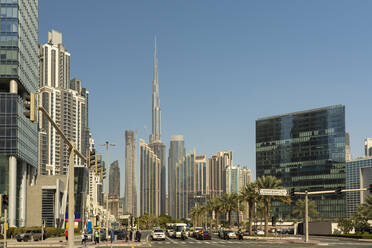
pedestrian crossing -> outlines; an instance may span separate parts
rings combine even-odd
[[[164,244],[240,244],[245,241],[222,240],[209,240],[199,241],[195,240],[181,241],[169,240],[171,241],[160,241],[159,243]],[[156,242],[158,243],[158,241]],[[250,243],[252,243],[251,241]]]

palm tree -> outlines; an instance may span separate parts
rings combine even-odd
[[[222,211],[224,211],[227,215],[228,221],[229,219],[229,223],[231,226],[231,212],[237,210],[238,208],[238,196],[236,193],[232,193],[228,194],[226,193],[221,196],[222,207]]]
[[[249,235],[252,235],[252,225],[255,213],[254,212],[255,203],[257,203],[259,199],[258,188],[257,183],[254,183],[252,182],[248,184],[241,190],[241,195],[242,199],[248,203],[248,207],[249,225]]]
[[[213,207],[213,210],[215,214],[216,222],[216,227],[218,227],[218,219],[219,215],[222,211],[221,196],[219,195],[211,199],[212,202],[211,203]]]
[[[360,205],[359,205],[358,209],[358,213],[360,213],[362,215],[367,217],[368,218],[372,218],[372,196],[368,196],[366,199],[365,203],[364,203]]]
[[[199,224],[199,218],[202,214],[204,211],[203,207],[201,205],[197,205],[193,208],[192,208],[189,214],[192,218],[194,222],[194,228],[197,225]],[[196,225],[195,224],[196,221]]]
[[[298,200],[297,200],[293,209],[292,214],[300,219],[305,217],[305,201],[300,199]],[[319,214],[317,210],[316,209],[316,205],[315,201],[311,200],[309,200],[308,203],[308,215],[311,217],[315,217]]]
[[[268,221],[270,210],[271,200],[279,200],[283,202],[287,203],[291,202],[289,197],[282,197],[266,195],[259,196],[263,201],[265,208],[265,214],[264,212],[265,220],[265,236],[268,236]],[[259,178],[256,180],[259,189],[280,189],[284,188],[281,185],[281,180],[276,178],[277,177],[269,176],[263,176]]]
[[[210,216],[210,229],[212,226],[213,211],[214,209],[213,201],[214,200],[210,199],[204,203],[203,206],[204,209],[206,214],[207,214],[207,226],[208,224],[208,216]]]

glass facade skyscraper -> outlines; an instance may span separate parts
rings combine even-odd
[[[345,107],[341,105],[327,107],[281,115],[258,119],[256,122],[256,171],[257,177],[272,175],[282,180],[283,186],[289,189],[293,187],[297,191],[309,191],[332,190],[338,187],[345,188],[346,184],[345,151]],[[340,195],[332,194],[310,196],[310,200],[315,200],[319,214],[319,218],[332,219],[346,216],[346,205],[345,194]],[[291,207],[274,201],[272,208],[272,214],[282,218],[291,218]]]
[[[25,108],[24,109],[25,96],[31,93],[36,93],[38,85],[38,0],[0,0],[0,183],[0,193],[7,193],[9,196],[9,226],[26,226],[26,199],[27,185],[34,182],[26,179],[35,177],[38,160],[38,139],[37,126],[24,116]]]

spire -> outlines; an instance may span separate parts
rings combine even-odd
[[[154,142],[155,141],[160,141],[161,129],[161,113],[160,104],[159,93],[158,74],[158,70],[157,49],[157,39],[155,35],[154,42],[154,58],[153,73],[152,94],[152,133],[150,136],[150,143]]]

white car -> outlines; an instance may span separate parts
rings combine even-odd
[[[256,234],[259,235],[264,235],[265,234],[263,230],[257,230]]]
[[[227,234],[230,240],[231,239],[235,239],[236,237],[236,235],[234,231],[230,230],[229,231],[228,229]]]
[[[157,228],[158,229],[153,229],[150,235],[151,240],[165,240],[166,238],[165,239],[165,234],[164,230]]]

